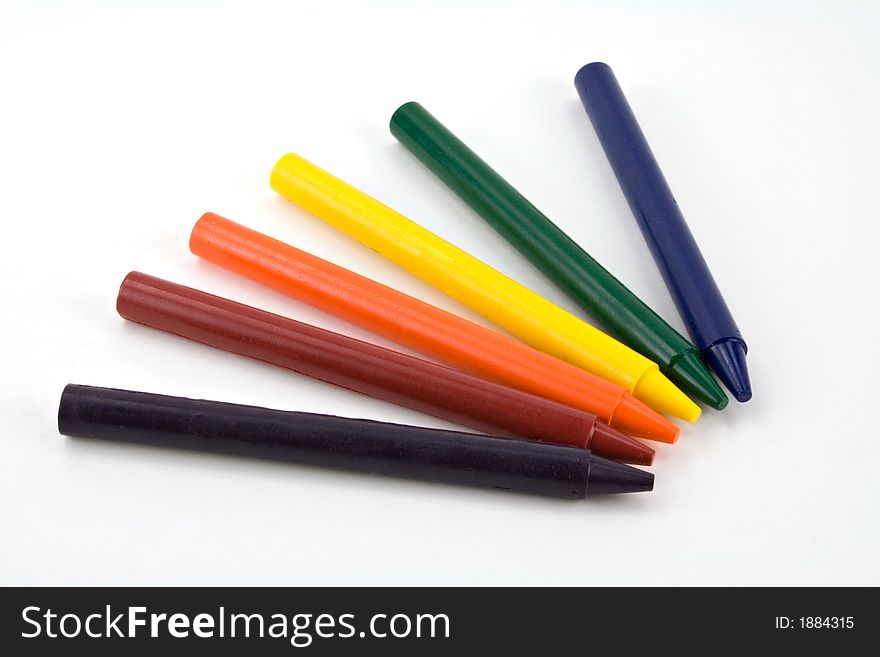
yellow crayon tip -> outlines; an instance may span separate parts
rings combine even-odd
[[[682,419],[694,423],[700,416],[702,410],[655,367],[646,371],[636,384],[632,394],[657,412]]]

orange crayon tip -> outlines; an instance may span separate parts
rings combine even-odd
[[[625,394],[608,422],[610,426],[627,434],[643,438],[671,444],[676,442],[680,434],[680,428],[669,420],[661,416],[631,395]]]

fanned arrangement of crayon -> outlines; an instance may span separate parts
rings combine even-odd
[[[680,430],[669,418],[697,422],[703,405],[721,411],[729,400],[718,380],[741,403],[751,398],[745,343],[610,67],[594,62],[578,71],[574,85],[691,338],[682,336],[417,102],[404,103],[390,118],[391,135],[574,302],[596,326],[554,304],[447,241],[300,156],[284,154],[270,173],[274,191],[481,315],[505,334],[479,325],[213,213],[202,215],[191,232],[190,252],[225,269],[271,287],[429,358],[422,358],[336,333],[138,272],[127,274],[119,289],[116,309],[123,318],[454,422],[481,433],[444,430],[72,384],[64,388],[59,409],[59,431],[65,435],[201,450],[449,483],[495,488],[565,498],[653,490],[653,450],[645,441],[676,442]]]

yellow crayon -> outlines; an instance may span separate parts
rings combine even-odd
[[[701,409],[659,371],[657,364],[386,206],[295,154],[287,154],[278,161],[271,174],[271,187],[281,195],[417,276],[535,348],[562,359],[625,387],[635,396],[658,412],[693,421],[699,417]]]

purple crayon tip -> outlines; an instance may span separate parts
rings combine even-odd
[[[589,473],[589,495],[601,495],[628,492],[645,492],[653,490],[654,480],[654,474],[597,456],[592,456]]]

